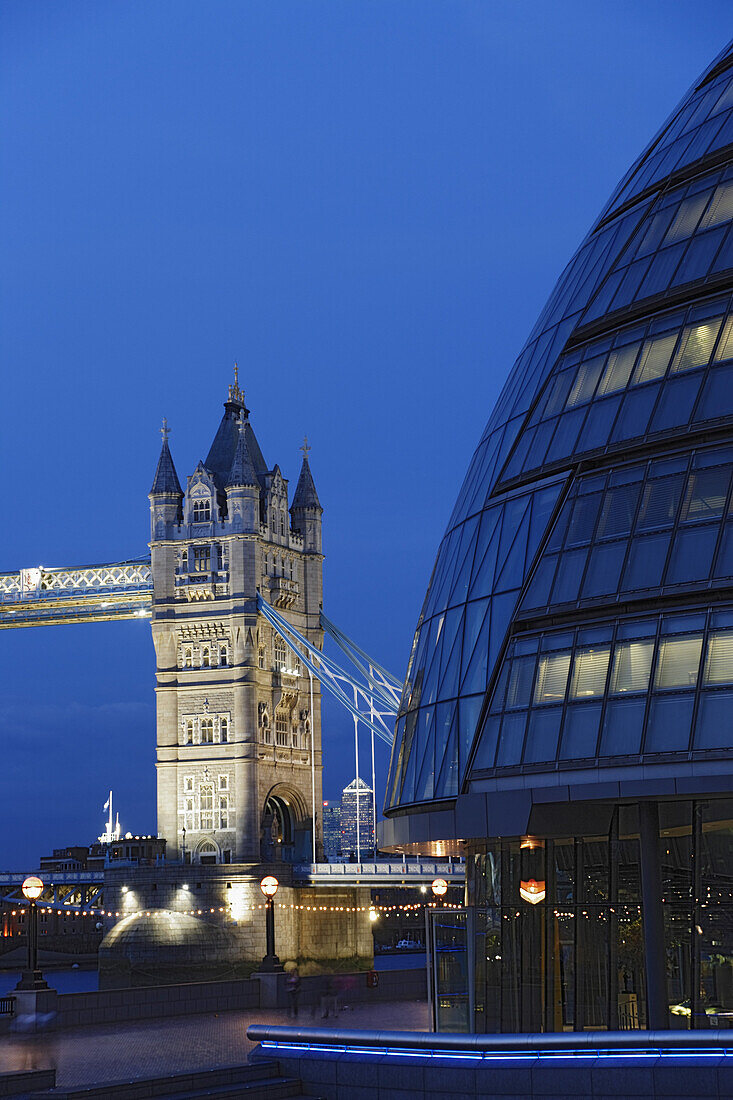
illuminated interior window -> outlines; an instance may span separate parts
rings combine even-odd
[[[709,636],[704,671],[704,684],[709,685],[733,683],[733,632],[713,634]]]
[[[207,500],[196,500],[193,505],[193,521],[194,523],[210,521],[211,515],[211,509],[210,500],[206,499]]]
[[[571,698],[578,699],[600,695],[604,692],[610,656],[610,646],[592,647],[577,650],[574,658],[570,692]]]
[[[204,718],[201,722],[201,744],[209,744],[213,743],[214,737],[214,726],[213,719],[209,718]]]
[[[560,652],[540,656],[534,699],[535,704],[558,703],[564,699],[570,665],[571,656],[569,652]]]
[[[630,641],[618,643],[615,648],[610,687],[611,694],[617,694],[646,691],[648,687],[654,647],[653,641]]]
[[[655,682],[655,688],[688,688],[696,686],[702,646],[702,636],[691,636],[683,638],[665,639],[660,643]]]

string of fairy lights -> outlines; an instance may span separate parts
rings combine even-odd
[[[125,918],[133,916],[160,917],[174,915],[200,916],[214,914],[226,914],[229,910],[229,906],[183,909],[136,909],[125,912],[91,908],[79,910],[66,907],[38,907],[39,914],[49,914],[91,917]],[[407,912],[412,911],[417,912],[425,909],[452,910],[463,909],[461,905],[445,902],[429,902],[409,904],[350,906],[311,905],[280,902],[275,904],[277,909],[327,913],[364,913],[380,915],[396,911]],[[267,904],[259,903],[237,907],[243,912],[267,909]],[[10,912],[12,916],[27,912],[27,907],[20,906]]]

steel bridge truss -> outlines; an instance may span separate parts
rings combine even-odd
[[[140,618],[149,618],[152,613],[153,585],[150,558],[144,558],[78,568],[51,568],[40,566],[0,575],[0,629]],[[276,632],[316,678],[342,705],[384,742],[391,746],[401,691],[400,682],[367,654],[321,612],[320,625],[346,660],[346,668],[327,657],[292,626],[258,592],[257,607]]]
[[[52,872],[52,881],[45,884],[43,892],[37,902],[39,908],[87,913],[104,913],[104,872]],[[0,903],[17,910],[29,907],[22,891],[22,883],[28,873],[16,874],[0,874]]]
[[[115,563],[76,568],[49,568],[40,566],[0,575],[0,629],[151,617],[153,584],[149,557]]]
[[[391,747],[394,739],[394,724],[398,710],[402,686],[396,679],[368,656],[321,613],[321,625],[353,667],[353,671],[336,663],[301,634],[258,594],[257,605],[259,611],[291,650],[329,693],[378,737]]]

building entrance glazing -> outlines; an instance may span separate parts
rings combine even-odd
[[[733,799],[704,801],[676,801],[615,806],[607,835],[544,838],[520,837],[471,842],[468,869],[469,907],[462,913],[435,913],[433,919],[435,1022],[439,1030],[525,1032],[635,1029],[658,1025],[681,1028],[733,1027]],[[658,821],[656,840],[646,854],[642,816]],[[654,999],[663,1019],[653,1024]]]

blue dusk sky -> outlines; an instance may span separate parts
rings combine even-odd
[[[724,0],[616,0],[612,3],[469,0],[4,0],[0,5],[0,183],[3,529],[0,569],[113,561],[146,553],[149,491],[159,451],[161,417],[170,421],[172,453],[182,481],[210,448],[235,360],[265,459],[296,484],[303,434],[312,444],[311,464],[324,510],[325,608],[330,617],[401,678],[436,551],[467,464],[503,381],[555,280],[623,172],[730,34],[730,4]],[[102,828],[102,804],[112,786],[124,830],[155,831],[154,654],[146,621],[0,631],[2,769],[0,773],[0,869],[30,868],[51,847],[90,841]],[[332,706],[326,711],[324,793],[333,798],[353,776],[353,728],[349,716]],[[380,801],[388,760],[380,746],[377,765]]]

